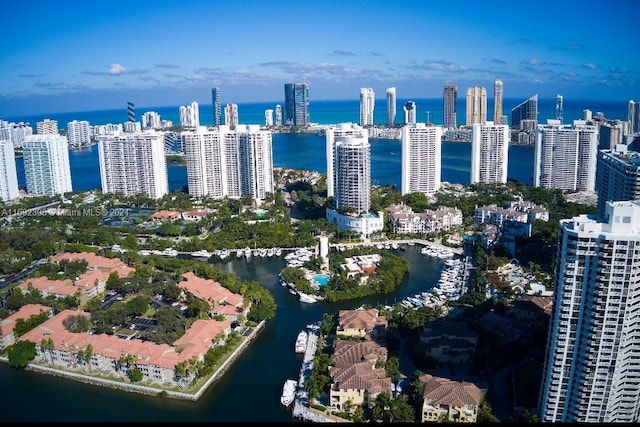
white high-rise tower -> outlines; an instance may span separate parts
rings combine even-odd
[[[72,187],[69,157],[68,142],[66,136],[55,134],[37,134],[26,136],[23,142],[23,154],[26,183],[28,193],[40,195],[55,195],[73,191]]]
[[[334,189],[335,187],[335,167],[334,163],[335,145],[337,138],[343,136],[353,136],[360,137],[368,135],[367,130],[357,124],[349,123],[343,123],[336,126],[330,126],[325,130],[326,142],[327,176],[327,197],[335,197]]]
[[[561,220],[555,272],[554,298],[539,402],[541,423],[564,422],[600,424],[605,423],[638,423],[640,419],[640,323],[637,316],[640,311],[640,201],[608,202],[604,218],[583,215],[569,219]]]
[[[15,159],[14,151],[14,147],[11,141],[4,139],[0,139],[0,201],[8,201],[13,200],[19,197],[19,192]]]
[[[370,206],[371,176],[371,170],[370,147],[367,134],[356,136],[341,136],[336,138],[334,156],[335,184],[335,201],[337,209],[350,207],[358,214],[364,214],[369,212]]]
[[[118,193],[128,196],[139,194],[145,194],[148,198],[158,199],[168,193],[168,180],[165,153],[164,133],[151,131],[124,133],[117,135],[99,136],[98,149],[102,189],[103,193]]]
[[[371,126],[375,125],[374,124],[375,93],[372,88],[360,88],[360,125],[364,127]]]
[[[401,189],[402,195],[417,192],[427,194],[433,194],[440,188],[441,172],[441,140],[444,129],[440,126],[427,126],[424,122],[402,127],[402,176]]]
[[[386,90],[387,98],[387,126],[394,126],[396,117],[396,87],[391,87]]]
[[[91,142],[90,126],[88,121],[82,121],[74,120],[67,123],[67,136],[70,147],[82,147],[89,146]]]
[[[489,121],[482,124],[474,124],[472,127],[472,137],[471,174],[470,183],[507,183],[508,152],[509,144],[509,129],[507,125],[495,125],[493,122]]]

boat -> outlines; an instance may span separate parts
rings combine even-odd
[[[300,302],[309,303],[313,303],[317,302],[316,298],[308,294],[307,294],[300,292],[299,294],[299,298]]]
[[[171,248],[166,248],[160,253],[164,256],[172,257],[176,257],[178,254],[178,253],[175,249]]]
[[[281,402],[286,408],[292,403],[294,399],[297,386],[297,380],[287,379],[284,384],[282,393],[281,398]]]
[[[278,247],[278,248],[275,249],[275,256],[281,256],[282,252],[282,249]]]
[[[200,251],[195,251],[190,254],[194,257],[203,258],[210,258],[213,254],[209,252],[206,250],[198,250]]]
[[[266,253],[267,257],[271,258],[271,256],[272,258],[275,252],[275,249],[271,248],[268,248]]]
[[[298,353],[304,353],[306,350],[308,335],[306,331],[301,331],[298,335],[296,339],[295,346],[295,352]]]

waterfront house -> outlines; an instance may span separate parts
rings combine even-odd
[[[419,377],[420,381],[424,383],[421,417],[421,422],[462,422],[475,423],[477,420],[478,408],[484,398],[485,391],[481,389],[476,385],[472,383],[464,381],[456,381],[426,374]]]
[[[385,335],[388,324],[387,320],[385,316],[379,316],[378,309],[371,309],[367,310],[361,309],[356,310],[340,310],[338,314],[338,323],[336,335],[343,336],[348,336],[361,337],[370,336],[374,338]]]

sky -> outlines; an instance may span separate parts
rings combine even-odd
[[[458,97],[464,97],[468,86],[483,86],[493,98],[493,82],[498,78],[504,82],[504,98],[554,98],[559,93],[566,99],[627,101],[640,99],[640,0],[579,1],[543,0],[533,3],[496,0],[490,2],[414,0],[273,0],[110,0],[106,1],[66,0],[9,0],[0,2],[3,23],[0,38],[0,117],[122,108],[130,100],[138,106],[184,106],[194,101],[211,104],[211,87],[220,87],[222,103],[284,102],[284,83],[307,82],[310,100],[359,99],[360,87],[372,87],[378,99],[385,99],[388,87],[396,87],[398,99],[442,98],[444,84],[458,85]]]

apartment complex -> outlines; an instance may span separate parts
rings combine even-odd
[[[404,118],[403,123],[404,125],[415,124],[417,120],[417,112],[416,105],[414,101],[408,101],[403,105]]]
[[[36,133],[41,135],[48,134],[54,134],[54,135],[58,134],[58,124],[56,120],[48,119],[44,119],[44,120],[36,123]]]
[[[503,111],[503,83],[500,79],[496,79],[494,83],[494,116],[493,120],[495,124],[499,125],[500,124],[508,124],[506,123],[501,123]]]
[[[636,422],[640,421],[640,327],[637,314],[640,308],[640,202],[636,201],[607,202],[604,218],[584,215],[561,221],[555,275],[553,310],[548,337],[547,350],[539,401],[541,422],[576,422],[599,423]]]
[[[23,153],[27,192],[31,194],[44,195],[55,195],[73,191],[72,186],[67,137],[56,134],[37,134],[24,137],[23,143]]]
[[[180,126],[187,127],[196,127],[200,125],[199,106],[197,102],[193,101],[190,105],[184,106],[179,106],[179,118]]]
[[[288,83],[284,85],[285,99],[284,124],[298,126],[307,126],[309,123],[309,100],[308,87],[307,83]]]
[[[168,182],[163,133],[151,131],[116,134],[98,137],[98,149],[102,190],[105,193],[117,193],[129,196],[143,193],[149,198],[158,199],[168,193]]]
[[[511,127],[521,130],[536,130],[538,119],[538,94],[535,95],[524,101],[511,110]]]
[[[370,147],[367,134],[357,136],[341,136],[336,138],[334,146],[335,199],[337,209],[349,207],[359,214],[367,214],[370,208],[371,174],[371,168]]]
[[[85,147],[91,145],[91,133],[90,126],[88,121],[82,121],[74,120],[67,123],[67,135],[69,146],[72,148]]]
[[[492,121],[482,123],[477,123],[472,126],[471,178],[469,183],[507,183],[507,178],[508,154],[510,135],[508,125],[495,125]]]
[[[225,125],[231,129],[235,129],[239,124],[239,112],[238,105],[234,103],[226,104],[224,111],[224,117]]]
[[[430,233],[442,230],[448,230],[456,226],[462,225],[463,221],[462,211],[456,208],[440,206],[435,210],[425,210],[420,213],[415,213],[411,207],[402,205],[392,205],[386,208],[389,218],[389,224],[392,232],[398,234],[419,234]]]
[[[181,132],[181,143],[184,148],[187,165],[187,171],[189,194],[194,197],[209,196],[215,198],[239,198],[244,195],[250,195],[259,202],[265,199],[267,193],[273,192],[274,185],[273,178],[272,136],[270,131],[260,130],[259,125],[239,125],[234,129],[227,125],[222,125],[216,128],[199,127],[194,130]]]
[[[212,102],[213,126],[219,126],[221,123],[221,93],[219,87],[214,87],[211,92],[212,94]]]
[[[588,124],[583,120],[574,120],[573,125],[564,125],[558,120],[548,119],[546,125],[539,125],[536,134],[533,185],[539,187],[553,188],[568,191],[594,191],[595,181],[598,140],[598,131],[595,125]]]
[[[424,123],[407,125],[402,128],[401,138],[402,142],[402,162],[401,191],[403,195],[418,192],[430,195],[438,191],[441,180],[441,143],[443,128],[439,126],[428,126]]]

